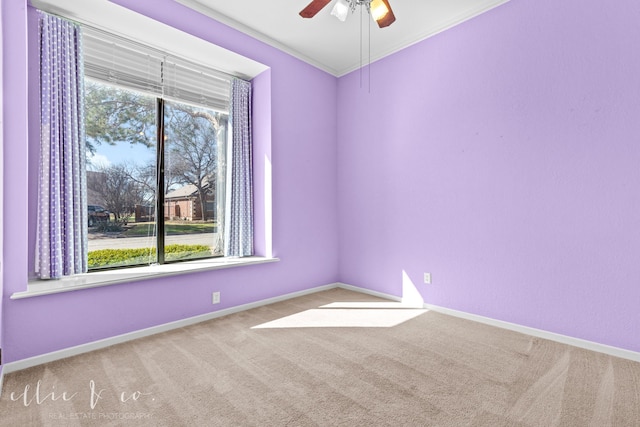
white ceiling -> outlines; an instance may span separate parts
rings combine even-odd
[[[361,22],[359,10],[349,16],[346,22],[341,22],[329,14],[336,0],[330,3],[313,18],[304,20],[298,13],[312,0],[176,0],[176,1],[291,54],[336,76],[340,76],[359,68],[361,64],[361,34],[362,38],[362,63],[372,62],[478,15],[510,0],[388,0],[396,17],[396,22],[382,30],[365,14]],[[368,46],[370,32],[370,55]]]

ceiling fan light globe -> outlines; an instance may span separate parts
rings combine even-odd
[[[386,17],[389,12],[389,10],[386,5],[382,0],[372,0],[370,4],[370,9],[372,18],[377,22]]]
[[[346,21],[347,15],[348,17],[349,6],[346,0],[338,0],[338,1],[334,6],[332,10],[331,15],[335,16],[338,19],[343,22]]]

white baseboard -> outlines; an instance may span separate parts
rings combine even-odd
[[[373,296],[393,301],[401,301],[403,298],[393,295],[379,292],[343,283],[338,282],[340,283],[336,283],[334,287],[336,287],[356,292]]]
[[[640,353],[633,351],[598,343],[555,333],[482,316],[425,303],[424,308],[445,314],[513,331],[589,350],[609,355],[634,361],[640,362]],[[337,283],[338,287],[395,301],[399,301],[403,298],[397,296],[382,293],[363,288],[342,283]]]
[[[322,291],[336,288],[339,284],[331,284],[283,295],[233,307],[164,324],[128,333],[48,353],[8,363],[3,366],[5,374],[25,369],[46,363],[100,349],[114,345],[160,333],[184,327],[235,313],[286,300]]]
[[[0,365],[0,398],[2,395],[3,386],[4,370],[4,366],[2,365]]]
[[[547,331],[481,316],[460,311],[437,306],[425,303],[424,307],[430,310],[457,317],[525,334],[593,351],[638,362],[640,362],[640,353],[620,348],[568,336]]]
[[[340,288],[394,301],[401,301],[402,297],[383,293],[343,283],[334,283],[327,285],[321,286],[258,301],[160,325],[100,340],[20,360],[3,365],[3,371],[0,375],[0,392],[1,394],[2,375],[61,359],[100,349],[117,344],[184,327],[231,314],[298,297],[336,288]],[[640,353],[576,338],[485,317],[424,303],[424,308],[445,314],[502,328],[553,341],[634,361],[640,362]]]

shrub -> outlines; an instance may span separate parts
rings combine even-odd
[[[91,251],[88,255],[88,263],[89,269],[93,269],[103,267],[114,267],[127,265],[146,264],[152,262],[155,258],[155,248],[137,248],[133,249],[106,249]],[[207,257],[211,255],[211,249],[205,245],[181,245],[175,244],[165,246],[165,260],[170,261],[195,258]]]
[[[165,248],[165,259],[168,261],[172,261],[190,258],[199,258],[211,256],[211,247],[204,245],[186,245],[175,244],[171,245],[167,245]]]

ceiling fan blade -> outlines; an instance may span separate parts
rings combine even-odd
[[[304,18],[312,18],[332,0],[314,0],[308,5],[298,14]]]
[[[377,20],[377,23],[380,28],[383,28],[388,26],[392,24],[396,19],[394,14],[389,4],[388,0],[382,0],[382,1],[386,6],[388,10],[387,14]]]

